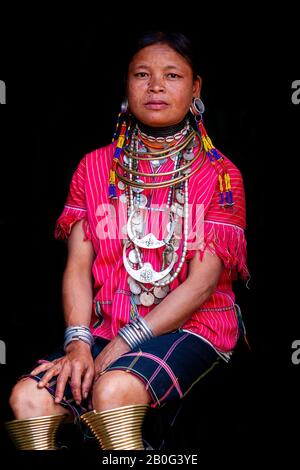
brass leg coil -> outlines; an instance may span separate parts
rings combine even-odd
[[[148,404],[144,404],[140,405],[130,405],[100,412],[91,411],[81,416],[82,421],[89,427],[99,442],[102,450],[144,450],[142,438],[142,425],[149,406]]]
[[[57,450],[56,439],[56,434],[61,423],[65,420],[68,415],[66,414],[58,414],[56,415],[46,416],[10,421],[5,423],[6,428],[11,439],[19,450]]]

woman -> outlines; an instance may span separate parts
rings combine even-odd
[[[10,403],[16,419],[6,424],[11,435],[21,449],[40,449],[55,448],[55,433],[61,422],[73,414],[80,415],[82,420],[93,432],[103,449],[143,449],[141,427],[148,408],[162,407],[169,402],[182,399],[196,383],[222,359],[228,361],[239,336],[239,312],[235,305],[232,284],[237,275],[247,276],[246,259],[244,190],[241,176],[237,168],[213,146],[205,130],[202,119],[204,107],[200,98],[201,80],[196,71],[189,41],[183,34],[156,32],[142,36],[130,60],[127,76],[127,99],[123,102],[116,133],[118,137],[112,144],[86,155],[80,162],[73,176],[66,204],[56,224],[55,238],[68,240],[68,257],[63,278],[63,302],[66,326],[64,348],[43,360],[16,384],[12,392]]]

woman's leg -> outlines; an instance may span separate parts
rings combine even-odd
[[[219,356],[213,348],[201,339],[191,334],[181,331],[175,332],[157,337],[144,343],[130,352],[123,355],[109,366],[96,382],[94,387],[93,400],[94,411],[87,413],[82,416],[83,421],[90,427],[104,449],[125,449],[143,449],[142,444],[141,430],[142,422],[150,403],[152,408],[158,408],[167,402],[174,402],[182,399],[186,396],[196,383],[209,373],[219,363]]]
[[[55,403],[53,398],[46,388],[38,388],[38,383],[34,380],[30,378],[24,378],[17,382],[12,391],[9,401],[10,406],[16,419],[20,420],[42,416],[47,416],[51,415],[71,413],[64,407]]]
[[[60,405],[54,403],[54,399],[46,388],[38,389],[36,381],[30,378],[22,378],[14,387],[11,394],[9,402],[16,419],[6,423],[7,430],[16,447],[22,450],[49,450],[56,449],[56,434],[61,423],[66,419],[70,412]]]
[[[96,411],[104,411],[123,406],[139,404],[148,404],[151,398],[145,387],[144,383],[137,377],[124,371],[121,371],[107,371],[96,380],[93,390],[93,406]]]
[[[147,412],[151,398],[141,380],[135,376],[124,371],[108,371],[99,377],[94,384],[93,395],[93,403],[94,411],[85,414],[82,418],[85,423],[92,431],[98,440],[103,450],[144,450],[142,438],[142,427],[145,415]]]
[[[12,439],[16,441],[14,435],[19,436],[22,434],[30,433],[32,438],[34,437],[34,427],[39,434],[46,432],[45,427],[49,427],[49,434],[52,428],[52,436],[54,436],[57,424],[57,421],[63,421],[66,417],[69,419],[80,415],[88,410],[90,397],[82,401],[80,405],[75,402],[69,381],[67,382],[63,398],[60,404],[56,404],[54,400],[56,388],[56,382],[57,378],[53,377],[47,388],[40,388],[36,385],[43,378],[44,372],[38,374],[33,376],[29,371],[23,377],[13,388],[9,402],[16,419],[7,424]],[[39,360],[30,370],[31,371],[44,362],[53,361],[65,355],[63,348],[61,348],[44,358]],[[108,344],[108,340],[101,338],[95,338],[95,343],[92,349],[92,354],[95,359],[103,348]],[[34,447],[28,447],[28,442],[26,443],[28,450]],[[32,441],[31,446],[35,445]],[[41,425],[43,429],[41,432]],[[35,440],[39,441],[39,438]],[[20,447],[17,442],[17,446]]]

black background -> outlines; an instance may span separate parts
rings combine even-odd
[[[252,352],[241,342],[229,368],[194,391],[178,421],[174,450],[192,448],[207,454],[210,447],[227,447],[225,461],[254,457],[260,462],[263,456],[271,461],[282,453],[290,457],[296,448],[299,413],[297,383],[300,367],[291,363],[291,343],[300,336],[296,299],[298,275],[293,273],[293,267],[298,270],[298,157],[297,134],[299,126],[300,107],[291,102],[291,83],[300,76],[296,36],[297,25],[292,9],[262,13],[257,6],[221,10],[217,6],[207,13],[200,1],[196,7],[181,5],[175,12],[171,6],[164,13],[158,5],[145,5],[145,14],[139,13],[140,5],[113,8],[110,14],[91,9],[73,8],[66,13],[55,7],[22,11],[18,8],[14,15],[7,14],[1,34],[0,78],[7,85],[7,105],[0,107],[1,201],[1,308],[0,339],[7,344],[7,365],[0,365],[1,420],[12,419],[7,403],[10,390],[15,380],[35,359],[44,355],[61,343],[63,335],[63,320],[61,302],[61,279],[66,257],[66,246],[53,238],[54,224],[63,207],[72,173],[84,154],[110,141],[120,103],[123,97],[121,66],[127,46],[136,33],[148,29],[167,28],[188,33],[195,41],[203,81],[202,97],[206,107],[206,127],[215,145],[239,167],[244,177],[247,202],[247,230],[249,265],[252,277],[249,291],[241,282],[236,286],[237,298],[242,308]],[[0,446],[12,453],[13,449],[2,433]]]

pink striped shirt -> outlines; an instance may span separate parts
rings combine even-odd
[[[120,230],[127,220],[126,203],[119,199],[124,192],[117,187],[117,199],[108,199],[108,182],[115,143],[94,151],[83,157],[73,175],[64,209],[56,222],[54,236],[58,239],[68,239],[73,223],[84,218],[85,240],[91,240],[95,251],[95,258],[92,269],[94,281],[94,293],[92,317],[90,327],[93,334],[110,340],[116,335],[119,329],[129,322],[132,314],[127,273],[123,265],[123,241],[120,237]],[[245,222],[245,204],[243,184],[241,174],[231,161],[225,158],[233,190],[234,206],[229,208],[220,208],[219,203],[219,191],[218,178],[215,170],[206,157],[203,166],[189,179],[189,203],[192,208],[191,226],[196,234],[201,229],[200,220],[204,214],[204,239],[199,238],[201,243],[195,246],[191,245],[179,275],[170,285],[171,291],[185,280],[188,274],[188,262],[196,253],[195,249],[200,249],[200,256],[206,248],[217,254],[225,265],[215,292],[185,323],[182,328],[200,335],[209,341],[221,352],[230,352],[235,347],[239,334],[236,314],[233,306],[235,299],[231,284],[239,272],[243,278],[247,276],[246,257],[246,243],[244,234]],[[154,190],[144,189],[143,193],[148,197],[152,195],[151,205],[161,206],[167,204],[168,188],[160,188]],[[161,255],[163,248],[156,250],[143,250],[144,260],[150,262],[156,271],[161,271]],[[174,163],[170,158],[159,169],[154,182],[169,180],[170,176],[163,176],[159,173],[172,171]],[[153,173],[149,160],[140,163],[140,172]],[[140,315],[145,316],[155,305],[148,307],[141,305],[137,307]],[[153,182],[150,177],[143,176],[144,182]],[[199,161],[192,164],[192,169],[199,165]],[[178,248],[179,260],[182,247]],[[196,240],[195,236],[191,237],[189,241]],[[200,211],[194,213],[196,206]],[[163,224],[158,224],[161,230]]]

